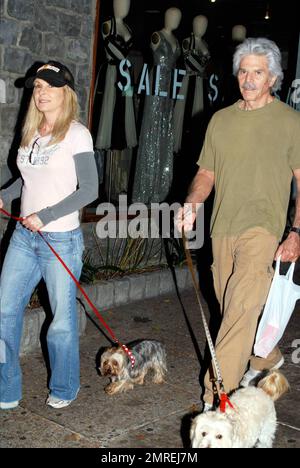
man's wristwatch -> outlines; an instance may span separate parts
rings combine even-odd
[[[298,234],[300,237],[300,227],[292,227],[290,230],[290,232],[294,232]]]

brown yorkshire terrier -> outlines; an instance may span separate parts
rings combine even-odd
[[[164,383],[164,376],[167,372],[166,357],[166,352],[164,347],[159,341],[153,340],[141,340],[128,344],[128,347],[132,352],[135,358],[135,364],[132,368],[131,362],[128,356],[122,347],[113,347],[105,350],[101,357],[100,371],[102,376],[109,376],[112,382],[105,387],[105,392],[109,395],[111,395],[133,389],[135,383],[143,386],[145,377],[149,370],[154,370],[153,382],[157,384]]]

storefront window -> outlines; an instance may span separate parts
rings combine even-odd
[[[281,92],[276,96],[286,102],[291,84],[294,79],[297,54],[297,27],[292,22],[292,15],[283,12],[270,1],[267,20],[264,2],[252,2],[253,8],[249,9],[241,1],[224,1],[216,2],[192,0],[100,0],[98,32],[96,37],[95,88],[91,118],[96,157],[99,171],[100,199],[117,205],[120,195],[128,198],[128,203],[139,202],[146,204],[168,202],[182,202],[185,198],[188,187],[197,169],[196,162],[199,156],[208,122],[215,111],[227,106],[239,99],[239,92],[235,78],[232,74],[232,56],[236,46],[248,36],[265,36],[276,41],[282,50],[286,78]],[[94,215],[99,201],[85,210],[85,217]]]

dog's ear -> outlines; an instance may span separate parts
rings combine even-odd
[[[127,356],[127,354],[123,348],[121,347],[117,347],[119,348],[115,349],[116,352],[121,355],[125,357]]]
[[[96,361],[96,367],[98,370],[103,361],[103,357],[106,352],[107,352],[109,348],[104,346],[100,348],[97,353],[95,363]]]
[[[105,353],[109,355],[110,355],[114,354],[117,350],[117,347],[105,347],[107,348],[103,348],[103,354]]]

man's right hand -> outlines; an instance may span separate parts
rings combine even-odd
[[[3,208],[4,204],[1,198],[0,199],[0,208]]]
[[[185,203],[183,207],[180,208],[176,216],[175,220],[175,224],[179,232],[182,232],[182,228],[186,232],[192,231],[194,223],[196,219],[196,209],[195,204],[191,203]]]
[[[190,191],[187,200],[184,205],[184,207],[179,210],[175,219],[175,224],[177,228],[180,232],[183,230],[187,232],[192,230],[197,215],[197,211],[199,208],[205,201],[213,190],[215,179],[214,172],[209,170],[199,168],[199,169],[192,183]],[[194,202],[190,201],[193,200]]]

